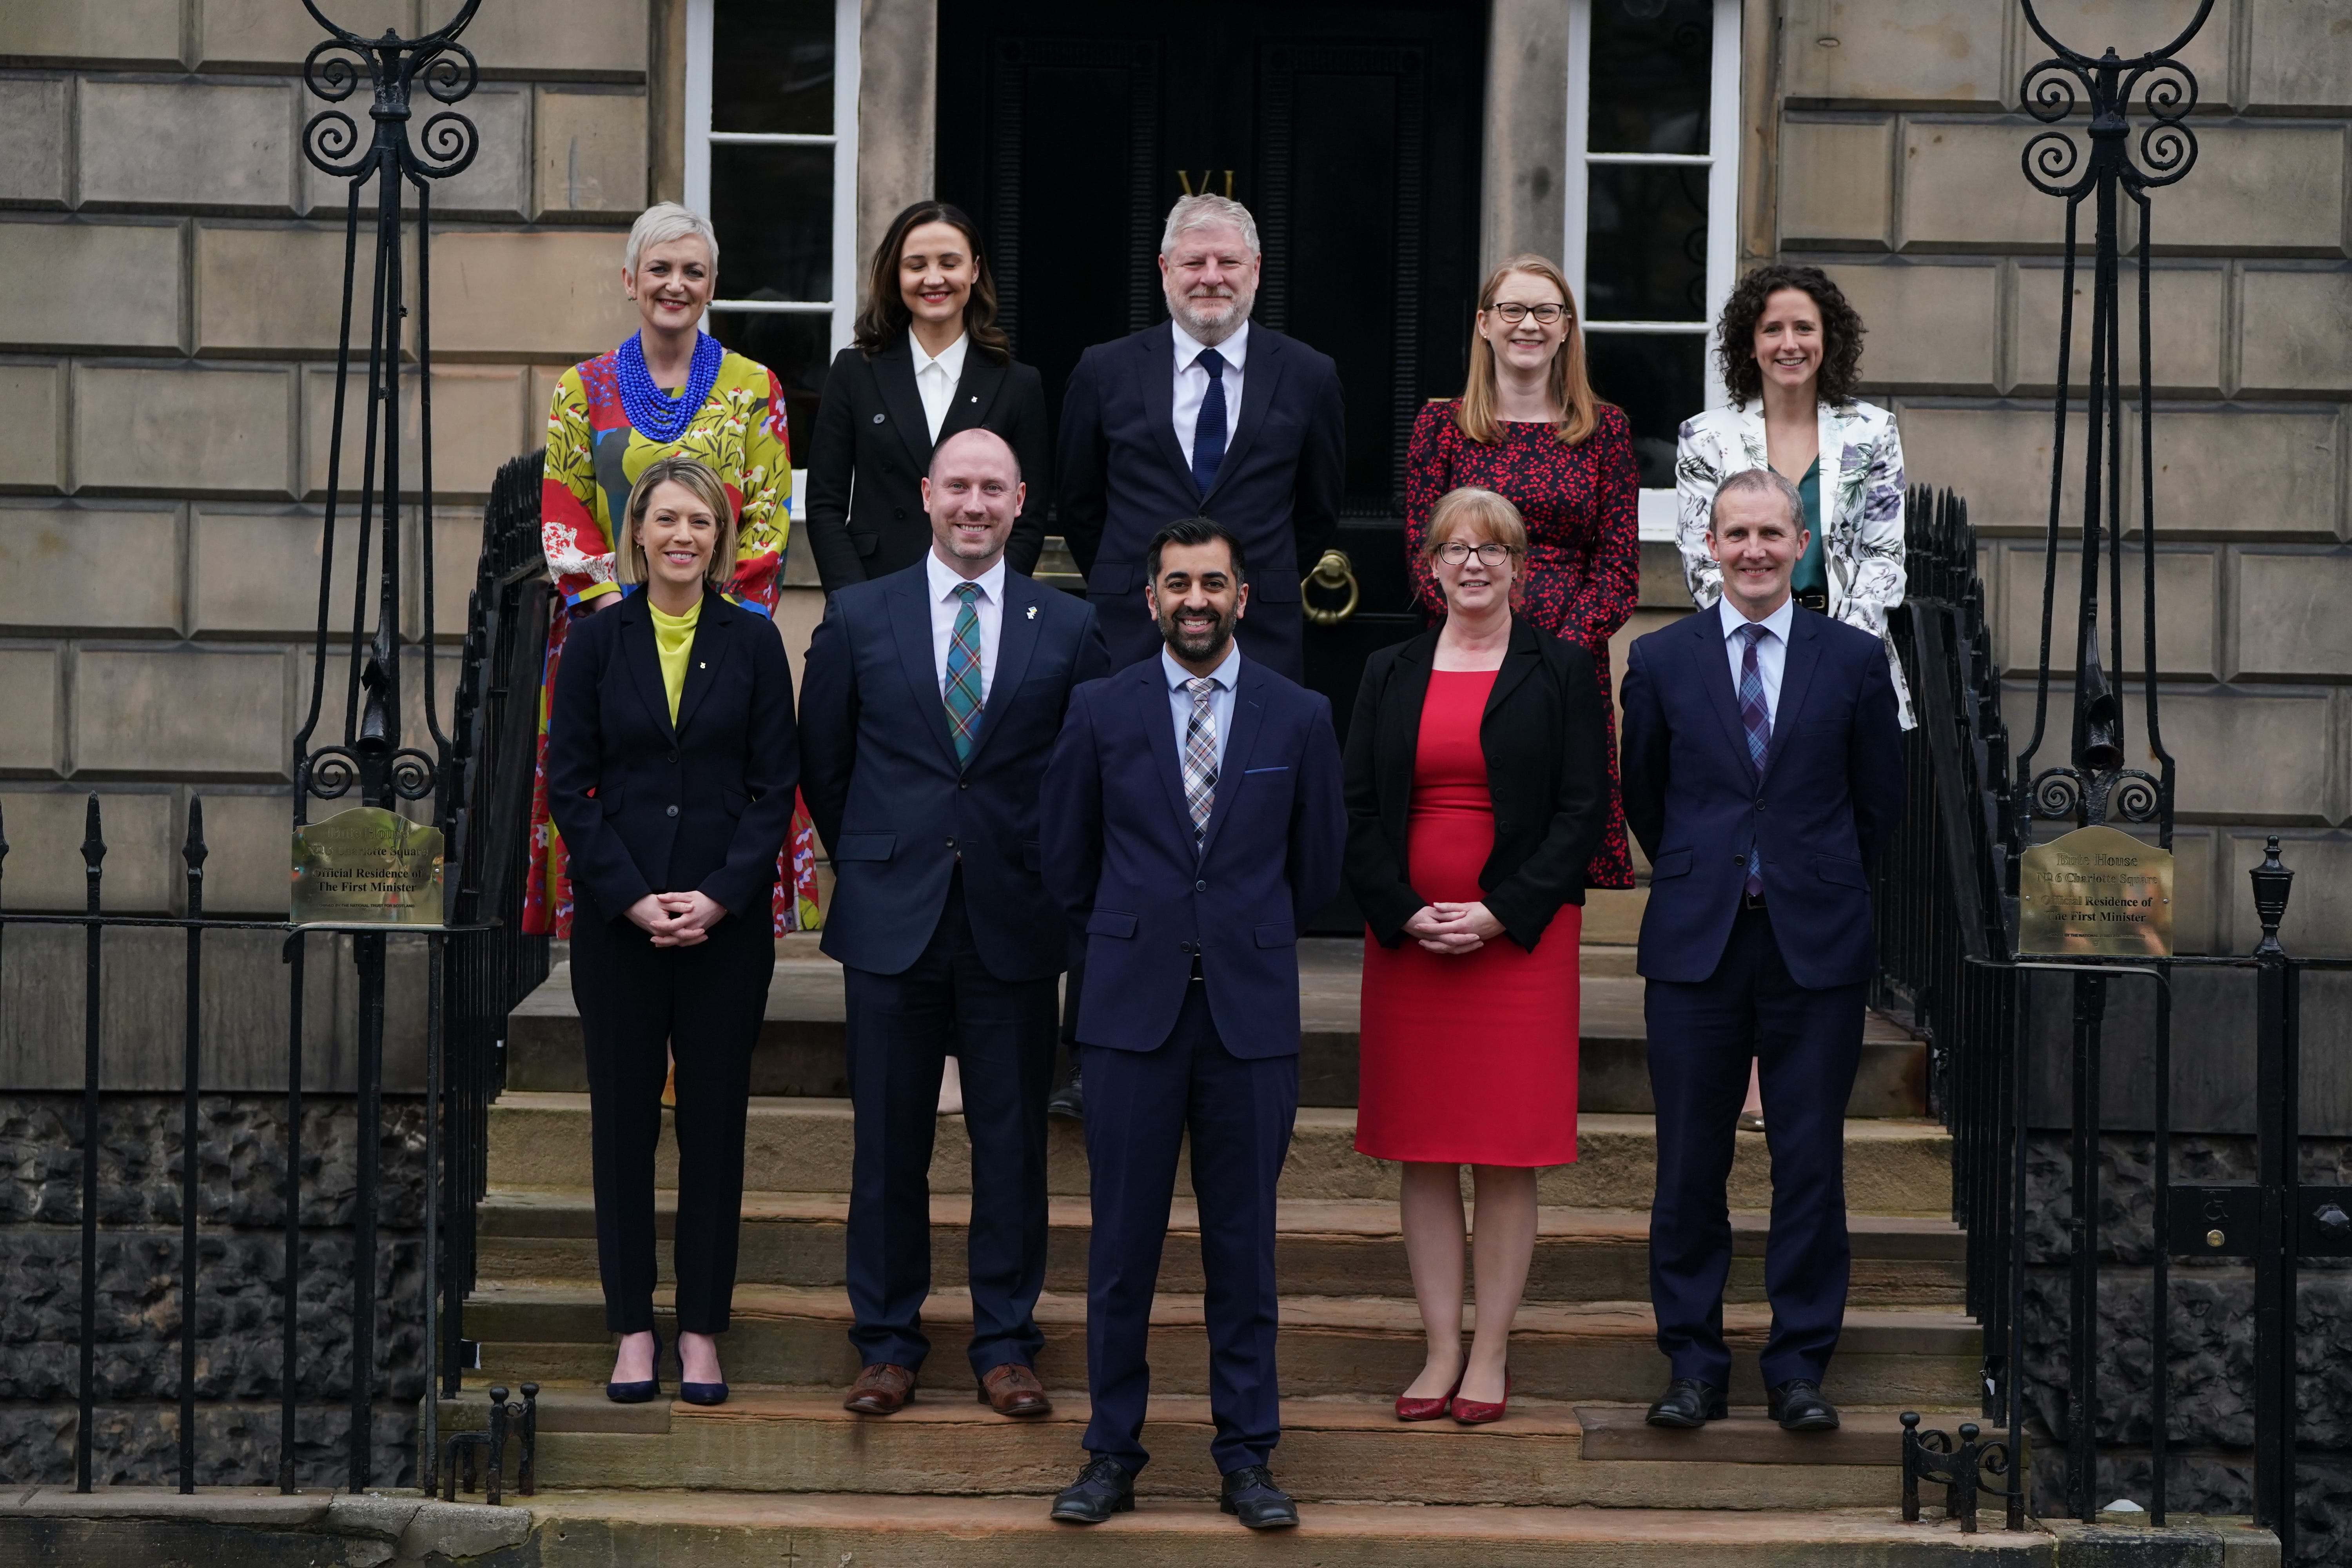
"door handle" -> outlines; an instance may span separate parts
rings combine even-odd
[[[1302,607],[1305,617],[1312,624],[1328,626],[1341,624],[1354,614],[1360,601],[1360,589],[1347,552],[1335,548],[1325,551],[1314,570],[1301,582]],[[1331,593],[1345,590],[1345,601],[1335,608],[1317,605],[1309,595],[1318,587]]]

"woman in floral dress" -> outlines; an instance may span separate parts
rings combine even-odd
[[[1608,720],[1609,811],[1604,837],[1584,879],[1587,888],[1630,889],[1634,883],[1618,784],[1609,640],[1631,617],[1639,597],[1638,479],[1628,422],[1622,411],[1595,398],[1587,378],[1580,331],[1565,278],[1544,258],[1526,254],[1507,259],[1488,278],[1480,294],[1466,388],[1460,400],[1434,400],[1422,411],[1411,439],[1406,469],[1407,551],[1431,613],[1444,615],[1444,598],[1422,563],[1431,514],[1440,498],[1463,486],[1492,490],[1510,500],[1524,520],[1528,542],[1518,609],[1544,629],[1583,648],[1591,658]]]
[[[622,282],[642,318],[642,329],[613,352],[565,372],[551,407],[541,502],[542,547],[559,600],[551,620],[541,699],[532,809],[532,850],[522,926],[526,932],[569,937],[573,907],[563,846],[547,814],[544,773],[548,709],[567,632],[575,619],[619,603],[612,542],[635,478],[658,458],[684,455],[718,470],[737,513],[737,559],[727,595],[742,607],[773,616],[790,522],[791,461],[781,384],[764,365],[723,349],[699,327],[715,283],[718,246],[708,220],[676,204],[663,203],[643,214],[629,236]],[[814,833],[804,812],[796,811],[772,900],[777,934],[816,925]]]

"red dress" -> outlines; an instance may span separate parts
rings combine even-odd
[[[1431,612],[1444,616],[1443,595],[1419,565],[1431,511],[1444,493],[1467,485],[1495,490],[1515,504],[1528,531],[1528,554],[1520,590],[1522,613],[1551,634],[1584,648],[1591,658],[1601,689],[1609,739],[1610,813],[1601,845],[1587,870],[1588,888],[1629,889],[1634,885],[1618,784],[1609,639],[1628,623],[1637,605],[1639,585],[1638,475],[1627,420],[1620,409],[1603,405],[1594,431],[1574,447],[1562,443],[1550,425],[1507,422],[1502,440],[1490,447],[1473,441],[1459,429],[1452,400],[1437,400],[1423,407],[1412,436],[1406,468],[1407,553]]]
[[[1361,996],[1360,1099],[1355,1149],[1380,1159],[1534,1167],[1576,1160],[1580,906],[1563,905],[1530,952],[1500,935],[1468,955],[1434,955],[1408,936],[1393,950],[1366,938]],[[1496,673],[1433,671],[1419,729],[1408,831],[1408,874],[1412,887],[1429,902],[1471,902],[1484,897],[1477,878],[1494,847],[1494,816],[1478,727]]]

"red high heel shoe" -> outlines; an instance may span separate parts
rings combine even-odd
[[[1510,1375],[1507,1367],[1503,1399],[1496,1404],[1468,1400],[1454,1396],[1450,1403],[1450,1415],[1457,1424],[1467,1426],[1493,1423],[1502,1419],[1507,1413],[1511,1385]]]
[[[1458,1375],[1454,1385],[1445,1395],[1431,1398],[1417,1398],[1402,1394],[1395,1400],[1395,1414],[1400,1422],[1424,1422],[1442,1418],[1447,1414],[1460,1387],[1461,1379]]]

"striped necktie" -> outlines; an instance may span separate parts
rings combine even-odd
[[[1217,735],[1215,716],[1211,703],[1218,683],[1212,678],[1195,678],[1184,683],[1193,701],[1185,733],[1184,782],[1187,801],[1194,829],[1196,851],[1201,847],[1213,807],[1217,773]]]
[[[954,589],[961,605],[953,623],[947,658],[944,700],[959,763],[969,761],[983,706],[980,629],[974,605],[980,591],[978,584],[966,583]]]
[[[1760,671],[1758,648],[1768,630],[1763,626],[1752,623],[1738,628],[1744,639],[1738,690],[1738,704],[1746,733],[1750,761],[1760,781],[1770,748],[1772,721]],[[1751,845],[1744,889],[1749,898],[1761,897],[1765,889],[1760,874],[1760,847]]]

